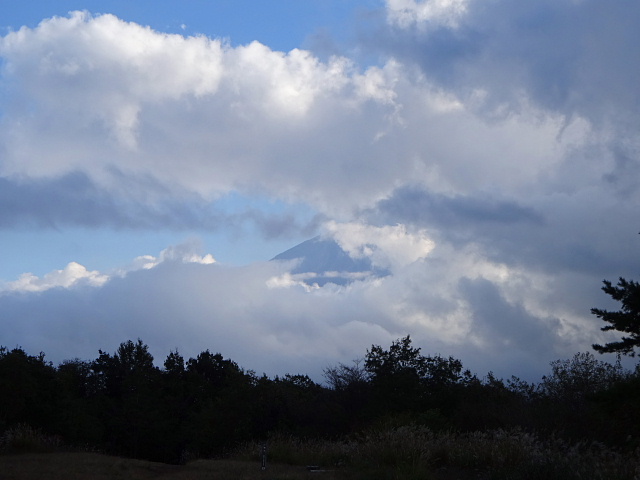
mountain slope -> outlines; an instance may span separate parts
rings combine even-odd
[[[329,282],[344,286],[356,279],[371,276],[383,276],[389,273],[373,266],[369,258],[365,257],[354,259],[332,239],[325,239],[317,236],[275,256],[272,261],[299,259],[299,263],[290,273],[302,275],[309,274],[309,278],[304,281],[309,284],[317,284],[321,286]]]

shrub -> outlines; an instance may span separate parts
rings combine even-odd
[[[60,447],[62,442],[59,436],[45,434],[45,433],[26,424],[18,424],[4,432],[0,437],[0,452],[14,453],[33,452],[40,453],[54,451]]]

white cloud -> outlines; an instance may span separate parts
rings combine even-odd
[[[333,192],[326,192],[327,181],[349,164],[362,147],[375,163],[384,162],[384,155],[374,143],[379,132],[386,131],[395,108],[393,86],[397,72],[384,68],[374,68],[360,72],[345,58],[333,58],[323,63],[307,51],[276,52],[256,42],[233,48],[218,40],[162,34],[107,14],[95,17],[75,12],[71,17],[45,20],[35,29],[22,28],[5,36],[0,42],[5,90],[0,138],[5,155],[0,166],[0,175],[27,178],[44,178],[80,171],[115,195],[147,201],[157,195],[157,184],[175,194],[196,193],[212,198],[233,190],[260,191],[285,199],[296,199],[336,208]],[[378,196],[389,189],[375,170],[359,175],[365,185],[352,193],[349,202],[362,200],[368,191]],[[334,188],[346,190],[348,177]]]
[[[7,283],[5,288],[0,288],[0,294],[2,290],[14,292],[41,292],[56,287],[68,288],[80,285],[88,285],[96,287],[100,286],[108,281],[109,277],[97,271],[88,271],[84,266],[75,262],[71,262],[63,269],[59,270],[55,270],[41,277],[39,277],[31,273],[24,273],[17,280]]]
[[[203,256],[197,253],[202,247],[200,241],[195,240],[178,245],[168,247],[162,251],[156,263],[160,263],[170,261],[175,261],[185,263],[197,263],[207,265],[215,263],[215,259],[210,253]]]
[[[329,64],[323,64],[308,51],[295,49],[287,53],[273,51],[266,46],[255,41],[248,45],[226,50],[225,57],[229,84],[242,95],[230,106],[238,116],[250,115],[258,110],[260,115],[279,120],[288,119],[294,120],[305,116],[319,98],[330,96],[346,87],[350,82],[347,72],[349,65],[346,59],[333,59]]]
[[[312,290],[320,288],[317,284],[313,284],[313,279],[318,275],[312,272],[301,274],[293,274],[289,272],[282,273],[283,274],[271,277],[265,283],[267,287],[271,289],[284,288],[298,287],[307,292],[311,292]]]
[[[390,194],[396,186],[416,181],[454,189],[466,177],[503,186],[514,185],[513,174],[529,178],[562,155],[563,145],[557,141],[562,121],[529,112],[490,125],[472,112],[455,95],[433,86],[414,70],[393,60],[359,71],[350,60],[335,57],[324,63],[307,51],[276,52],[256,42],[235,49],[218,40],[164,34],[106,15],[94,17],[76,13],[69,18],[46,19],[35,29],[24,28],[5,36],[0,43],[0,53],[4,59],[5,99],[2,106],[6,113],[0,126],[0,142],[5,153],[0,164],[0,175],[24,178],[50,178],[80,171],[115,197],[150,203],[168,192],[187,198],[190,193],[212,198],[231,191],[257,192],[287,200],[305,202],[328,214],[350,215],[354,209],[372,204]],[[513,158],[520,155],[528,159],[514,166]]]
[[[22,85],[16,92],[19,96],[13,106],[21,109],[27,101],[41,116],[38,120],[48,123],[30,126],[38,128],[55,128],[54,120],[64,129],[72,129],[66,134],[70,136],[105,133],[124,149],[135,149],[138,141],[139,116],[145,102],[174,99],[188,95],[196,98],[216,91],[221,80],[223,48],[220,41],[213,41],[206,38],[161,34],[133,23],[127,23],[110,14],[92,17],[82,12],[73,12],[68,19],[58,17],[43,21],[36,29],[22,28],[5,36],[0,45],[0,53],[6,60],[5,71],[10,77],[18,79]],[[55,173],[55,168],[73,168],[74,155],[70,157],[68,165],[52,165],[52,170],[46,170],[46,162],[40,163],[31,171],[35,174]],[[59,114],[55,119],[47,119],[45,115],[56,110]]]
[[[337,241],[341,248],[353,258],[369,258],[374,266],[382,268],[389,268],[393,270],[404,267],[411,263],[424,258],[432,251],[435,245],[423,230],[415,233],[409,233],[405,225],[387,226],[378,227],[359,223],[339,223],[331,221],[326,224],[325,228],[330,236]]]
[[[90,271],[84,266],[76,262],[70,262],[64,269],[56,270],[39,277],[31,273],[24,273],[15,281],[7,282],[4,286],[0,285],[0,293],[33,292],[42,292],[54,288],[70,288],[81,286],[101,287],[114,276],[124,277],[129,273],[138,270],[149,270],[163,263],[171,262],[176,263],[193,263],[207,265],[215,263],[214,257],[210,254],[201,255],[199,252],[202,247],[200,240],[193,239],[178,245],[170,246],[163,250],[158,257],[147,255],[137,257],[126,267],[117,269],[111,273],[102,273],[98,271]]]
[[[456,27],[460,18],[466,13],[469,0],[387,0],[386,4],[388,20],[389,22],[402,28],[408,28],[413,26],[417,26],[422,29],[431,23],[438,25],[444,25],[448,27]]]

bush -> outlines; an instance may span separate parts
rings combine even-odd
[[[58,449],[61,445],[61,440],[59,436],[52,435],[48,435],[37,429],[25,424],[18,424],[4,432],[0,437],[0,452],[7,453],[25,453],[29,452],[37,453],[52,452]]]

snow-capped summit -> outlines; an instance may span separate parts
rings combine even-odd
[[[353,258],[334,240],[317,236],[275,256],[272,261],[299,259],[298,265],[290,273],[303,275],[310,274],[305,282],[309,284],[317,284],[321,286],[327,283],[334,283],[340,285],[345,285],[357,279],[373,276],[384,276],[389,272],[373,266],[369,257]]]

